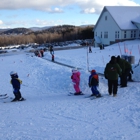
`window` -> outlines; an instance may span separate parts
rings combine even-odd
[[[115,31],[115,38],[118,39],[119,39],[119,31]]]
[[[136,31],[134,31],[134,38],[136,38]]]
[[[115,38],[117,38],[117,30],[115,33]]]
[[[119,30],[118,32],[118,40],[119,38]]]
[[[97,37],[97,33],[96,31],[96,35]]]
[[[135,31],[131,31],[131,38],[136,38],[136,31],[134,30]]]
[[[108,38],[108,32],[104,32],[104,38]]]
[[[105,16],[105,20],[107,20],[107,16]]]
[[[124,38],[126,38],[126,31],[124,31]]]
[[[131,38],[133,38],[133,31],[131,31]]]

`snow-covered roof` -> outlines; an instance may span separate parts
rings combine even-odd
[[[112,17],[118,25],[122,30],[129,29],[137,29],[137,27],[131,22],[133,21],[137,21],[135,22],[140,23],[140,6],[105,6],[104,9],[105,9],[110,13]]]
[[[131,21],[139,24],[140,24],[140,16],[139,18],[133,20]]]

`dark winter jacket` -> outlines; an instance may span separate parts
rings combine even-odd
[[[89,77],[89,87],[96,86],[99,84],[98,74],[94,71],[94,73],[93,71]]]
[[[53,48],[53,46],[50,46],[50,52],[54,51]]]
[[[126,68],[125,67],[125,60],[121,58],[117,58],[117,62],[122,70],[122,73],[124,73]]]
[[[121,75],[121,69],[119,65],[115,62],[110,61],[108,64],[107,62],[107,64],[104,71],[105,78],[109,80],[116,80],[119,78],[117,77]]]
[[[130,63],[124,59],[123,59],[119,57],[117,58],[117,62],[121,68],[122,69],[122,73],[126,73],[125,72],[127,69],[132,70],[132,67]]]
[[[11,81],[10,81],[13,87],[13,89],[18,90],[20,89],[20,85],[22,82],[19,78],[18,80],[18,76],[12,76],[11,79],[12,77]]]
[[[132,69],[132,68],[131,64],[127,61],[125,59],[125,69]]]

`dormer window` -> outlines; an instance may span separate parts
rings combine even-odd
[[[105,16],[105,20],[107,20],[107,16]]]

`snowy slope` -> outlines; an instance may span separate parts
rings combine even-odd
[[[0,55],[1,70],[0,75],[1,79],[0,83],[1,89],[1,94],[7,93],[9,97],[14,97],[12,93],[12,87],[10,84],[10,77],[9,73],[13,70],[18,72],[19,77],[23,82],[21,89],[21,92],[26,101],[10,103],[10,99],[0,99],[0,113],[1,111],[0,120],[0,139],[5,140],[78,140],[138,140],[140,137],[140,102],[139,104],[140,96],[140,83],[128,83],[128,88],[118,88],[118,96],[116,97],[109,96],[107,90],[107,80],[102,77],[100,79],[99,89],[104,97],[93,100],[84,97],[91,94],[91,92],[88,86],[88,78],[89,74],[88,70],[94,68],[97,72],[103,73],[106,64],[112,55],[120,55],[120,50],[117,43],[113,45],[108,47],[103,50],[99,50],[99,48],[92,48],[93,53],[87,53],[87,48],[70,50],[56,51],[55,54],[55,60],[59,62],[81,68],[81,90],[87,95],[83,96],[67,96],[69,91],[74,92],[70,77],[71,75],[71,68],[56,64],[41,58],[36,57],[31,53],[26,52],[12,55]],[[133,67],[137,64],[140,58],[139,48],[140,40],[131,41],[125,42],[125,44],[135,57],[135,63]],[[134,69],[133,79],[140,80],[140,66]],[[44,58],[51,60],[51,55],[46,51]],[[120,43],[122,54],[124,51],[124,43]]]

